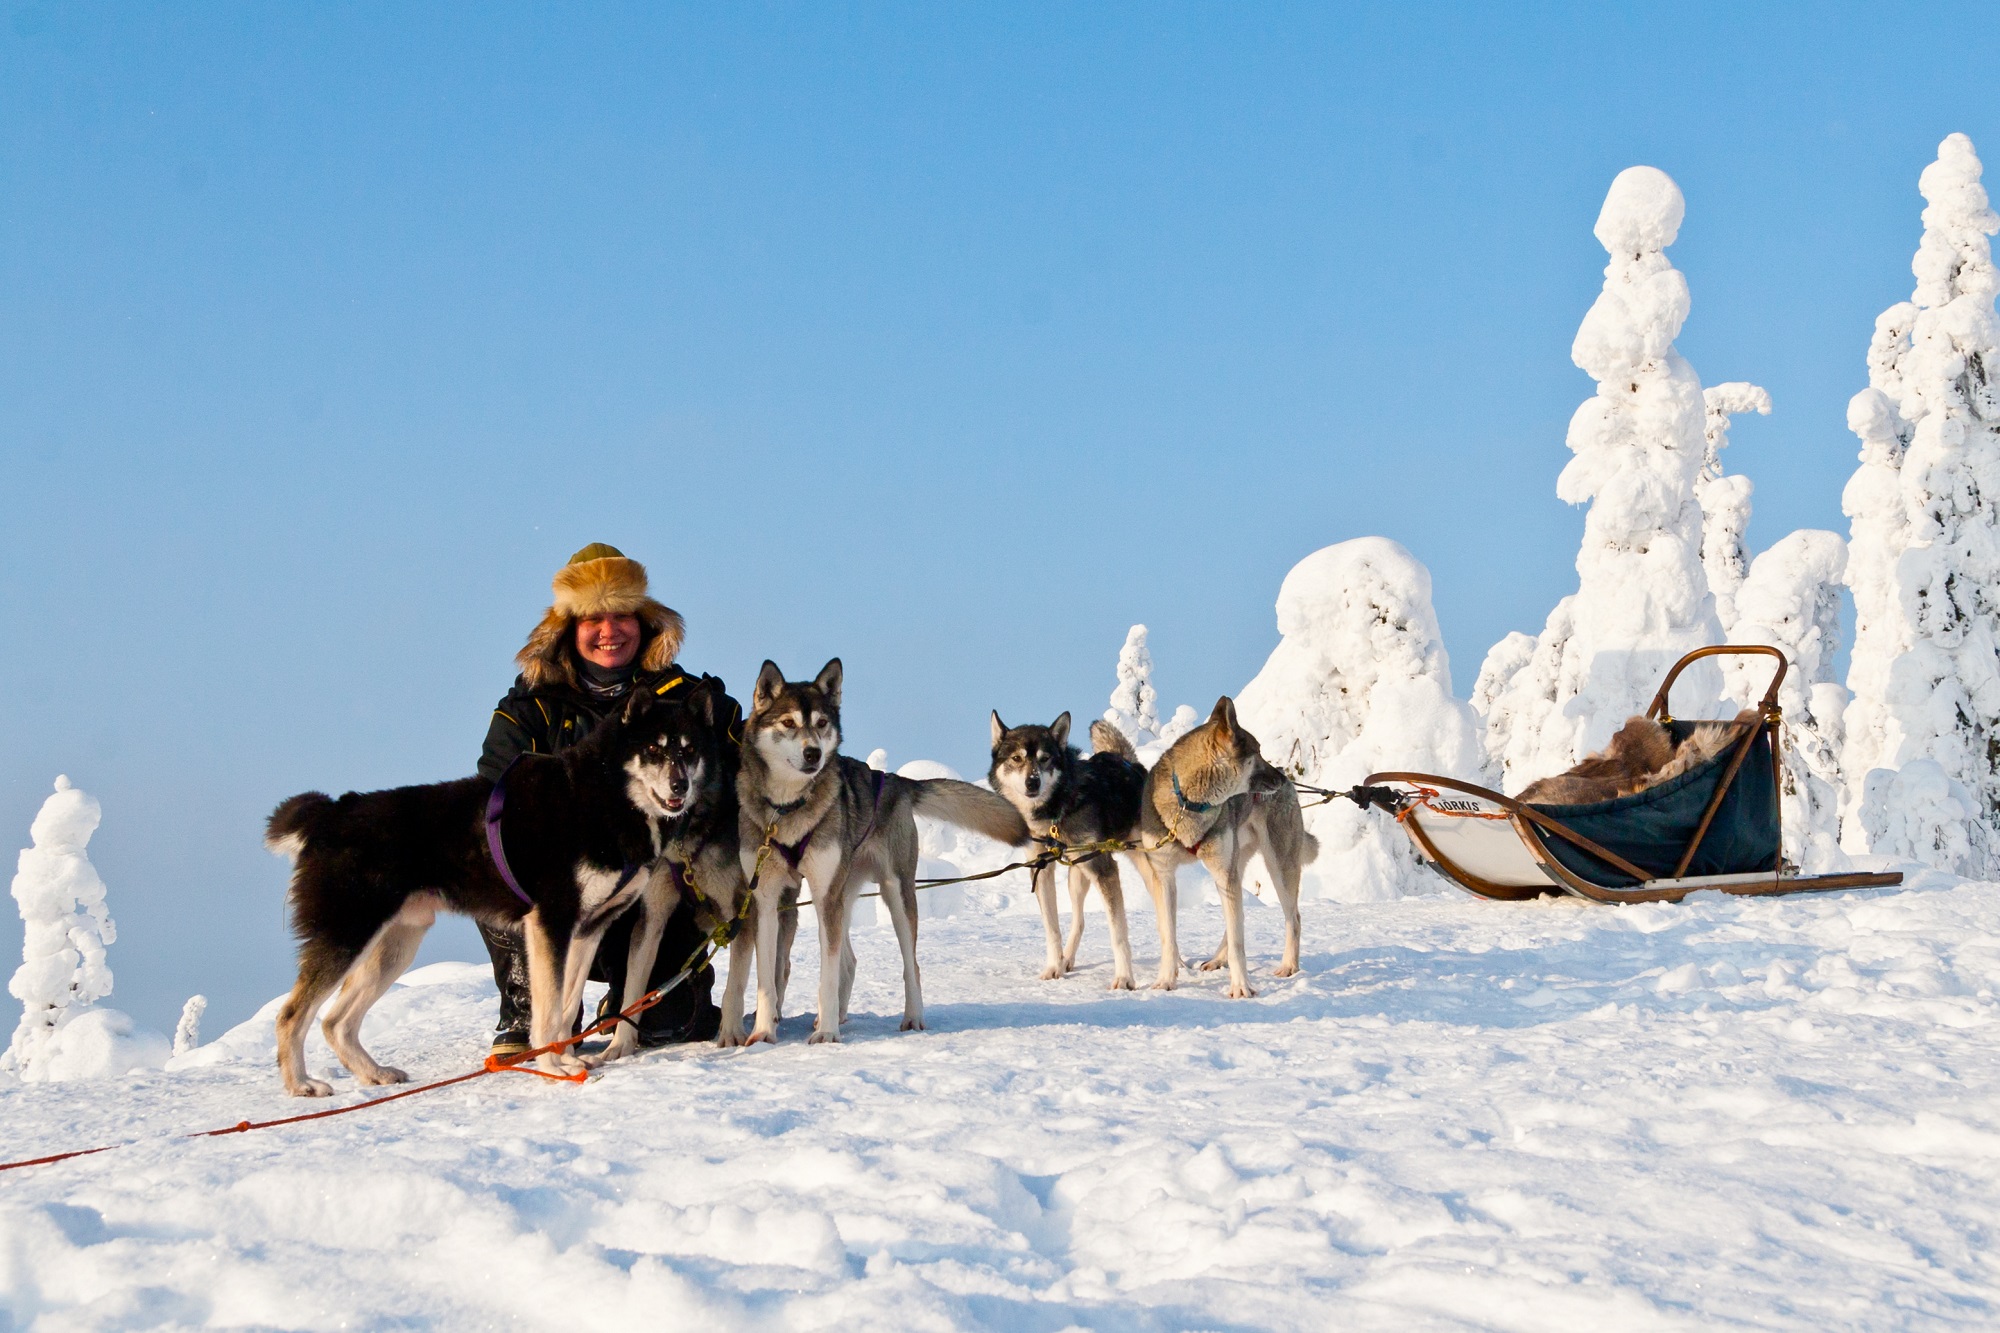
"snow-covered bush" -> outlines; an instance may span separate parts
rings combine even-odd
[[[1843,868],[1847,860],[1839,845],[1840,727],[1848,695],[1833,678],[1840,614],[1839,592],[1847,561],[1846,543],[1835,533],[1816,530],[1795,531],[1755,558],[1735,600],[1737,616],[1730,643],[1771,645],[1784,652],[1790,665],[1777,700],[1784,715],[1781,751],[1784,768],[1781,805],[1786,855],[1811,873]],[[1773,667],[1765,658],[1724,657],[1721,661],[1726,693],[1734,706],[1747,707],[1762,699]]]
[[[1870,385],[1849,404],[1849,425],[1863,441],[1862,463],[1842,495],[1852,526],[1849,576],[1858,615],[1842,768],[1848,785],[1842,837],[1847,849],[1914,859],[1958,873],[1984,877],[2000,866],[1994,814],[2000,807],[2000,517],[2000,322],[1994,303],[2000,289],[1987,238],[2000,228],[1981,182],[1981,165],[1969,138],[1953,133],[1921,176],[1924,232],[1911,268],[1917,280],[1912,299],[1881,315],[1869,351]],[[1936,764],[1897,780],[1881,771],[1907,770],[1918,759]]]
[[[1736,623],[1735,596],[1747,574],[1749,559],[1744,540],[1751,512],[1752,481],[1743,475],[1726,473],[1720,455],[1728,444],[1730,416],[1753,411],[1768,416],[1772,408],[1769,393],[1758,385],[1737,381],[1708,387],[1703,392],[1705,415],[1705,462],[1695,482],[1695,494],[1703,515],[1702,565],[1715,601],[1718,620],[1725,633]]]
[[[1136,746],[1147,745],[1158,738],[1161,728],[1156,706],[1156,692],[1151,682],[1153,663],[1147,644],[1148,631],[1145,625],[1137,624],[1130,627],[1118,660],[1117,681],[1103,719],[1119,730]]]
[[[1575,455],[1558,478],[1557,495],[1571,504],[1591,503],[1577,563],[1579,590],[1556,607],[1531,653],[1512,638],[1497,646],[1481,673],[1490,749],[1503,766],[1506,790],[1564,769],[1606,741],[1626,716],[1645,708],[1666,670],[1688,650],[1721,641],[1721,631],[1702,565],[1702,510],[1694,486],[1707,455],[1707,412],[1698,378],[1673,345],[1690,309],[1687,283],[1663,253],[1677,235],[1685,207],[1678,186],[1657,168],[1633,166],[1614,179],[1593,232],[1610,255],[1603,288],[1573,340],[1572,361],[1598,381],[1597,391],[1572,417],[1566,441]],[[1677,688],[1676,709],[1684,716],[1707,716],[1719,706],[1719,674],[1703,665],[1689,671]]]
[[[1299,780],[1337,790],[1351,787],[1376,770],[1411,769],[1481,780],[1487,776],[1478,719],[1468,706],[1452,697],[1448,663],[1432,606],[1430,573],[1407,550],[1389,539],[1368,536],[1325,548],[1303,559],[1284,579],[1276,606],[1281,643],[1236,699],[1240,720],[1258,738],[1268,759]],[[1306,869],[1306,894],[1358,902],[1423,891],[1439,882],[1419,867],[1401,830],[1377,814],[1338,800],[1307,811],[1307,823],[1322,845],[1317,861]]]
[[[31,825],[32,847],[21,851],[11,889],[24,921],[24,960],[8,987],[24,1008],[9,1048],[0,1058],[0,1070],[30,1082],[96,1077],[161,1065],[169,1054],[165,1039],[135,1032],[127,1015],[93,1007],[112,992],[112,975],[106,961],[106,947],[116,939],[115,926],[105,904],[106,887],[89,860],[86,847],[101,821],[100,803],[62,776]]]

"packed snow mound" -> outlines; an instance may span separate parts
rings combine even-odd
[[[1988,239],[2000,226],[1981,182],[1981,166],[1969,138],[1953,133],[1920,177],[1924,232],[1911,266],[1916,283],[1912,298],[1883,312],[1869,348],[1869,388],[1850,402],[1849,425],[1862,440],[1861,465],[1843,493],[1843,507],[1852,521],[1850,574],[1858,623],[1848,682],[1854,697],[1844,722],[1843,774],[1847,790],[1842,842],[1852,851],[1921,858],[1944,869],[1981,876],[2000,864],[2000,832],[1992,824],[2000,803],[2000,619],[2000,396],[2000,317],[1993,306],[2000,289]],[[1901,784],[1879,775],[1921,759],[1937,763],[1944,781],[1926,771]],[[1893,810],[1870,805],[1887,798],[1906,803]],[[1910,806],[1928,793],[1935,805]]]
[[[1261,671],[1236,697],[1239,719],[1258,739],[1267,758],[1297,779],[1334,789],[1352,787],[1376,770],[1411,769],[1474,779],[1485,777],[1480,725],[1470,707],[1452,697],[1449,667],[1433,609],[1429,571],[1402,546],[1385,538],[1368,536],[1325,548],[1303,559],[1283,580],[1276,608],[1281,641]],[[1307,826],[1321,840],[1318,861],[1307,867],[1303,894],[1364,902],[1426,890],[1439,882],[1417,864],[1399,828],[1348,803],[1335,801],[1307,811]]]
[[[1110,965],[1094,922],[1081,973],[1043,982],[1040,920],[971,914],[923,928],[920,945],[932,1027],[900,1034],[900,959],[890,930],[861,931],[851,1021],[841,1046],[808,1046],[809,1014],[788,1015],[778,1045],[731,1051],[689,1045],[642,1053],[575,1087],[515,1074],[482,1078],[361,1113],[221,1139],[177,1136],[301,1111],[277,1086],[267,1013],[208,1062],[101,1086],[60,1084],[0,1089],[0,1138],[13,1158],[121,1142],[118,1151],[6,1174],[0,1213],[0,1327],[276,1328],[1145,1329],[1902,1330],[1990,1323],[2000,1141],[1999,887],[1928,876],[1904,890],[1598,908],[1572,901],[1496,905],[1461,895],[1306,910],[1302,974],[1276,980],[1281,914],[1251,899],[1244,913],[1258,996],[1227,1000],[1222,973],[1192,974],[1175,992],[1104,992]],[[407,975],[368,1016],[369,1044],[422,1081],[476,1069],[489,1039],[496,995],[485,965]],[[307,1057],[345,1105],[388,1090],[358,1088],[313,1031]],[[1183,939],[1212,946],[1220,912],[1183,897]],[[1149,901],[1136,894],[1132,940],[1142,963],[1153,955]],[[800,941],[792,992],[814,995],[818,952]]]
[[[1147,643],[1148,631],[1144,624],[1131,625],[1119,656],[1117,668],[1117,682],[1103,719],[1119,730],[1135,747],[1147,745],[1160,738],[1162,727],[1157,711],[1157,694],[1151,682],[1153,662]]]

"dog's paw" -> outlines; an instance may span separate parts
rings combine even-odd
[[[1135,989],[1134,980],[1128,975],[1114,977],[1107,989],[1114,991],[1131,991]]]
[[[1216,970],[1226,965],[1226,958],[1211,958],[1200,962],[1197,966],[1199,970],[1204,972]]]
[[[1177,978],[1173,977],[1162,976],[1156,980],[1151,989],[1169,991],[1177,989]]]
[[[587,1072],[589,1067],[583,1058],[564,1052],[550,1052],[536,1058],[536,1067],[543,1072],[561,1077],[572,1077]]]
[[[1247,983],[1241,984],[1232,983],[1225,992],[1226,998],[1250,998],[1255,996],[1256,992]]]
[[[316,1079],[304,1078],[296,1086],[287,1086],[287,1091],[290,1095],[302,1097],[327,1097],[332,1095],[333,1089],[329,1083]]]
[[[1061,979],[1065,974],[1065,968],[1058,964],[1050,964],[1039,975],[1039,980],[1050,980]]]
[[[1297,965],[1280,965],[1274,969],[1273,975],[1278,978],[1287,978],[1298,974],[1300,970]]]
[[[374,1072],[357,1075],[357,1081],[366,1086],[378,1086],[410,1082],[410,1076],[404,1071],[398,1068],[378,1066]]]
[[[816,1028],[808,1039],[810,1044],[837,1043],[841,1040],[837,1030],[824,1030]]]
[[[924,1030],[926,1026],[924,1020],[920,1017],[907,1017],[901,1022],[899,1030],[903,1032]]]
[[[743,1040],[742,1044],[747,1047],[762,1043],[775,1044],[775,1033],[771,1030],[757,1029],[748,1034]]]

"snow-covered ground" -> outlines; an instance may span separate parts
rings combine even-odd
[[[1108,950],[1095,904],[1080,975],[1039,983],[1040,923],[995,892],[968,891],[965,912],[925,922],[921,943],[931,1031],[900,1035],[893,940],[885,926],[862,930],[854,1019],[840,1047],[807,1047],[808,1015],[788,1017],[775,1049],[682,1048],[640,1057],[579,1088],[499,1075],[349,1117],[216,1140],[172,1135],[310,1109],[279,1092],[267,1013],[160,1072],[0,1090],[0,1141],[9,1157],[128,1140],[115,1152],[0,1176],[0,1323],[41,1328],[183,1326],[1138,1328],[1904,1328],[2000,1321],[2000,1001],[2000,886],[1929,876],[1907,889],[1759,901],[1700,895],[1679,906],[1501,905],[1447,893],[1381,904],[1308,903],[1304,975],[1275,982],[1278,913],[1250,905],[1257,999],[1225,1001],[1216,973],[1169,993],[1107,994]],[[494,998],[483,967],[445,963],[411,974],[369,1018],[376,1053],[426,1079],[463,1071],[481,1056]],[[1186,906],[1191,947],[1217,937],[1215,908]],[[359,1094],[315,1038],[312,1061],[350,1101]],[[812,995],[811,923],[805,925],[793,997]],[[1143,906],[1133,928],[1142,959],[1154,935]]]

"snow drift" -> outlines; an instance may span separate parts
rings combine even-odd
[[[1375,770],[1404,768],[1475,778],[1486,776],[1477,715],[1452,694],[1449,668],[1431,601],[1428,570],[1398,543],[1371,536],[1340,543],[1305,557],[1283,580],[1276,607],[1281,641],[1256,677],[1237,694],[1238,716],[1261,743],[1265,756],[1297,779],[1333,789],[1352,787]],[[1364,901],[1421,891],[1439,882],[1415,861],[1404,835],[1394,824],[1343,801],[1309,809],[1306,823],[1322,844],[1317,861],[1307,869],[1302,896]]]

